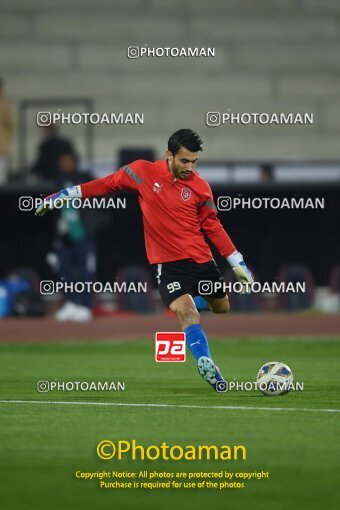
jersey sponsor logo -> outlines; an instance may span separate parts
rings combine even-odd
[[[162,191],[163,185],[159,185],[156,181],[153,186],[153,191],[156,193],[160,193]]]
[[[155,335],[155,360],[158,362],[186,362],[186,336],[184,332],[157,332]]]
[[[189,200],[189,199],[191,195],[191,190],[187,188],[182,188],[181,195],[182,199],[185,201]]]

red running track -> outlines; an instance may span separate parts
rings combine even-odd
[[[179,329],[176,318],[172,316],[160,315],[130,315],[94,319],[87,323],[57,322],[50,318],[36,319],[38,318],[6,319],[0,321],[0,342],[31,341],[45,342],[43,341],[84,340],[89,341],[106,340],[153,339],[156,331],[178,331]],[[207,335],[211,338],[217,337],[223,339],[239,337],[300,337],[304,336],[320,338],[325,337],[336,337],[340,339],[340,315],[310,315],[265,313],[267,314],[239,314],[221,315],[203,314],[201,322]]]

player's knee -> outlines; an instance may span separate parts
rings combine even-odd
[[[214,306],[212,310],[213,312],[218,314],[222,313],[226,313],[229,312],[230,308],[230,306],[228,298],[227,298],[221,303],[219,303]]]
[[[193,324],[199,324],[200,322],[200,316],[198,312],[195,307],[191,306],[189,307],[183,307],[176,309],[176,313],[181,324],[185,327],[187,327]]]

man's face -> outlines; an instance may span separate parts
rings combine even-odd
[[[185,148],[186,147],[181,146],[179,150],[174,157],[170,151],[167,151],[167,159],[170,171],[174,174],[176,178],[181,179],[188,179],[191,175],[194,170],[198,160],[198,152],[192,152]]]

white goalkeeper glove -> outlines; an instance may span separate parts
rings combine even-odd
[[[237,279],[242,285],[241,294],[246,294],[251,293],[251,286],[254,282],[254,278],[251,272],[247,267],[243,259],[242,254],[236,251],[226,258],[232,269]]]
[[[44,198],[42,203],[37,207],[35,214],[37,216],[42,216],[49,210],[51,210],[58,206],[58,209],[62,204],[62,203],[68,200],[75,198],[81,198],[81,193],[80,186],[74,186],[62,190]]]

